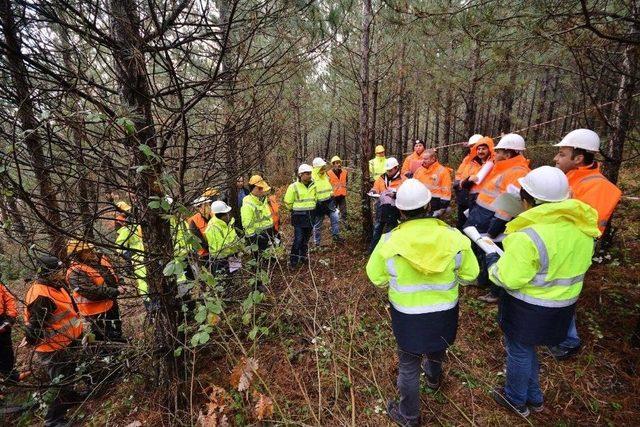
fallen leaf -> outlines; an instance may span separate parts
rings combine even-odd
[[[232,400],[228,393],[223,388],[215,386],[210,386],[211,391],[208,393],[209,397],[209,401],[204,412],[201,411],[197,420],[197,426],[202,427],[227,427],[230,425],[227,416],[229,404]]]
[[[256,359],[243,357],[233,370],[230,377],[230,384],[239,391],[245,391],[249,389],[254,375],[258,368],[258,363]]]
[[[273,405],[273,400],[269,397],[254,390],[253,397],[256,402],[253,411],[254,417],[259,421],[271,418],[273,415],[274,410]]]

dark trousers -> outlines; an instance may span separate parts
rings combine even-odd
[[[15,357],[12,345],[11,328],[7,328],[6,332],[0,333],[0,374],[4,378],[15,381],[18,379],[18,373],[14,369]]]
[[[446,350],[420,355],[398,350],[399,364],[397,383],[400,396],[399,405],[399,412],[407,421],[412,422],[418,420],[420,413],[420,393],[419,386],[421,369],[426,373],[432,381],[437,382],[442,374],[442,361]]]
[[[106,312],[91,316],[87,316],[91,327],[91,331],[95,336],[96,340],[101,341],[123,341],[122,330],[122,323],[120,317],[119,308],[116,300],[111,308]]]
[[[371,242],[369,249],[369,253],[372,253],[379,241],[383,234],[389,232],[398,225],[398,220],[392,220],[390,221],[381,222],[377,222],[374,226],[373,234]]]
[[[468,190],[464,189],[460,189],[455,191],[456,200],[457,208],[457,214],[456,229],[462,230],[467,219],[464,213],[469,207],[469,194]]]
[[[58,379],[56,383],[51,389],[54,393],[54,398],[49,404],[45,418],[45,426],[52,426],[64,421],[67,411],[73,406],[82,402],[82,396],[74,389],[73,385],[77,380],[76,376],[77,356],[80,349],[76,347],[68,347],[64,349],[46,353],[42,352],[36,353],[40,361],[44,367],[50,380]]]
[[[307,263],[308,259],[308,246],[313,228],[310,226],[294,225],[294,237],[290,255],[290,264],[293,266],[303,263]]]

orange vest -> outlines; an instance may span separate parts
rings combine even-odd
[[[0,316],[6,316],[10,318],[16,318],[17,316],[16,299],[9,291],[4,284],[0,283]]]
[[[402,183],[406,179],[401,175],[397,178],[393,180],[388,179],[386,175],[387,174],[383,174],[375,181],[373,187],[373,191],[377,193],[377,194],[381,194],[388,189],[397,189]]]
[[[486,145],[489,150],[489,155],[486,161],[492,160],[494,156],[494,143],[492,138],[488,137],[483,137],[480,141],[472,146],[468,155],[463,160],[456,172],[455,177],[455,181],[462,181],[478,173],[483,166],[475,161],[474,160],[477,155],[477,148],[481,145]],[[480,188],[476,183],[471,189],[471,193],[478,193]]]
[[[198,250],[198,254],[201,256],[205,256],[208,255],[208,245],[205,232],[207,226],[207,222],[199,211],[187,219],[187,221],[189,228],[192,223],[196,226],[200,233],[201,234],[196,236],[200,242],[201,246]]]
[[[340,177],[337,176],[333,170],[329,170],[327,173],[331,184],[333,188],[333,196],[347,196],[347,172],[344,168],[341,172]]]
[[[437,161],[427,168],[421,166],[415,173],[413,178],[417,179],[427,186],[432,194],[433,197],[446,201],[451,200],[452,181],[451,180],[450,169],[442,165]]]
[[[461,163],[458,167],[455,173],[455,181],[461,181],[473,174],[470,170],[471,164],[476,162],[472,162],[472,158],[470,153],[464,157]]]
[[[610,218],[621,198],[622,193],[619,188],[604,177],[600,171],[599,165],[597,162],[592,165],[572,170],[567,173],[569,184],[573,198],[577,199],[593,207],[598,213],[598,226],[601,232],[604,232]]]
[[[414,152],[405,158],[402,166],[401,173],[404,176],[408,172],[412,170],[415,172],[420,166],[422,153],[420,156]]]
[[[520,189],[520,185],[517,181],[517,179],[525,176],[530,170],[529,165],[529,161],[521,155],[518,155],[509,159],[496,162],[489,176],[482,182],[477,200],[477,204],[496,213],[496,217],[505,220],[510,220],[511,216],[502,211],[497,211],[491,206],[497,197],[506,192],[510,184]]]
[[[86,298],[74,290],[73,297],[77,305],[79,313],[84,316],[91,316],[106,312],[113,307],[114,302],[111,300],[102,300],[96,301]],[[74,261],[67,270],[66,277],[67,284],[72,288],[70,281],[71,275],[75,272],[88,275],[94,286],[105,286],[105,279],[97,270],[89,265]],[[116,277],[116,281],[118,281],[117,277],[110,263],[105,257],[101,257],[100,264],[106,268]]]
[[[270,207],[272,220],[273,220],[274,228],[276,232],[279,232],[280,219],[279,214],[279,205],[276,195],[272,195],[268,197],[268,202]]]
[[[56,305],[56,309],[50,316],[45,325],[45,338],[34,348],[38,352],[52,352],[65,348],[73,341],[78,339],[82,336],[83,328],[81,320],[74,307],[72,298],[64,288],[57,289],[38,282],[33,282],[27,293],[25,300],[25,322],[28,323],[30,318],[28,308],[37,298],[41,296],[50,299]]]

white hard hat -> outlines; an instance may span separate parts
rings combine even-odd
[[[392,169],[395,167],[399,166],[398,160],[394,157],[390,157],[386,159],[385,166],[385,170],[387,171]]]
[[[399,210],[408,211],[414,210],[426,206],[430,201],[432,197],[431,193],[427,187],[420,181],[416,179],[408,179],[401,184],[396,194],[396,206]]]
[[[554,145],[557,147],[566,147],[579,148],[591,152],[598,152],[600,148],[600,140],[597,133],[588,129],[577,129],[568,133],[559,143]]]
[[[565,200],[569,197],[569,186],[567,177],[559,168],[548,166],[541,166],[531,171],[524,177],[517,179],[524,190],[537,200],[548,202],[557,202]]]
[[[302,174],[303,173],[312,172],[313,170],[312,166],[311,166],[307,164],[301,164],[298,169],[298,175]]]
[[[213,214],[226,213],[230,212],[231,211],[231,207],[227,205],[224,201],[218,200],[211,203],[211,211]]]
[[[479,134],[475,134],[471,136],[468,141],[467,146],[470,146],[468,147],[475,145],[479,140],[483,138],[483,135]]]
[[[523,137],[519,135],[514,133],[510,133],[503,136],[495,147],[495,149],[509,149],[519,151],[525,151],[525,141]]]
[[[321,167],[326,165],[326,161],[319,157],[317,157],[313,159],[312,164],[313,167]]]

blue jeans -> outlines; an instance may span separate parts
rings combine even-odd
[[[301,263],[307,263],[308,259],[308,244],[312,231],[311,227],[302,226],[294,225],[294,238],[290,254],[290,263],[292,266],[296,266]]]
[[[566,338],[563,342],[558,345],[569,349],[578,348],[581,344],[581,340],[578,335],[576,324],[576,315],[574,314],[570,323]]]
[[[321,234],[325,215],[329,215],[331,227],[330,227],[332,236],[336,237],[339,233],[339,213],[337,209],[317,215],[315,219],[313,230],[313,234],[314,240],[316,245],[320,245],[321,241]]]
[[[538,405],[543,403],[543,397],[539,382],[539,366],[535,346],[531,345],[526,345],[510,339],[505,334],[504,338],[507,355],[506,380],[504,390],[506,398],[515,406],[524,406],[528,403]]]
[[[398,349],[399,364],[397,386],[399,391],[400,397],[398,406],[400,414],[408,421],[413,421],[418,419],[420,415],[420,393],[419,386],[421,369],[424,369],[429,375],[434,380],[440,377],[442,370],[442,360],[445,353],[445,349],[439,352],[429,353],[425,355],[425,359],[423,362],[423,355],[414,354]]]

